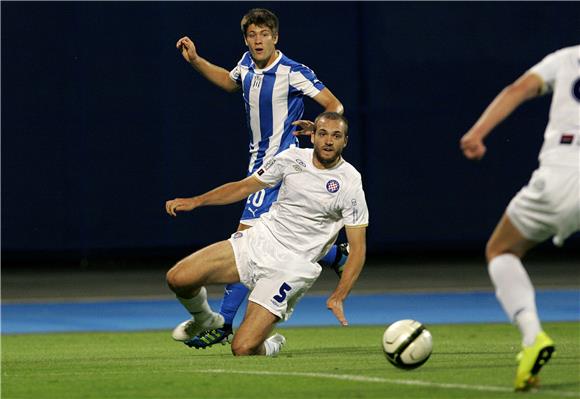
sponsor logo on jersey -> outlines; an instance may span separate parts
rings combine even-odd
[[[262,168],[261,168],[257,171],[257,175],[260,176],[266,171]]]
[[[561,135],[560,144],[572,144],[572,143],[574,139],[574,135],[572,134],[563,134]]]
[[[296,159],[295,162],[299,164],[301,166],[305,168],[306,168],[306,164],[300,159]]]
[[[276,159],[275,158],[271,158],[262,166],[262,170],[263,169],[266,171],[276,163]]]
[[[232,237],[235,239],[239,238],[243,236],[243,233],[241,232],[238,232],[234,233]]]
[[[329,180],[326,184],[326,188],[328,192],[332,193],[336,193],[340,188],[340,186],[338,181],[333,179],[334,180]]]

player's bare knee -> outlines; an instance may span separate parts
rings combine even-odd
[[[510,249],[500,241],[492,237],[488,241],[486,245],[485,252],[486,259],[488,263],[494,258],[507,253],[513,253]]]
[[[184,270],[187,266],[183,260],[179,262],[168,271],[166,275],[166,280],[167,284],[172,291],[178,294],[183,291],[191,289],[191,281],[186,280],[186,273],[184,273]]]
[[[176,293],[179,289],[179,281],[177,277],[177,272],[174,267],[167,272],[166,277],[166,281],[168,286],[172,291]]]
[[[231,350],[234,356],[246,356],[257,355],[259,347],[261,343],[257,344],[247,339],[234,339],[234,340],[231,344]]]
[[[509,254],[514,256],[518,258],[523,258],[521,257],[525,254],[517,248],[508,248],[496,245],[490,245],[489,242],[486,248],[486,252],[485,254],[488,265],[493,259],[502,255]]]
[[[492,259],[502,254],[502,253],[492,241],[488,241],[486,245],[485,252],[487,263],[491,262]]]

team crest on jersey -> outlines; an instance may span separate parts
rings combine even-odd
[[[572,93],[576,100],[576,101],[580,102],[580,78],[579,78],[573,83]]]
[[[340,186],[338,181],[333,179],[334,180],[329,180],[326,184],[326,188],[328,192],[332,193],[336,193],[340,188]]]
[[[234,233],[232,237],[235,239],[239,238],[243,236],[243,233],[241,232],[238,232]]]

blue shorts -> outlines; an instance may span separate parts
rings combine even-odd
[[[240,223],[247,225],[252,226],[259,217],[264,213],[268,212],[272,203],[276,201],[281,184],[279,184],[274,187],[263,189],[249,196],[246,202],[240,221]]]

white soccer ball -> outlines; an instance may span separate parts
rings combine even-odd
[[[390,325],[385,331],[383,335],[382,346],[387,359],[392,364],[396,367],[403,369],[414,369],[424,364],[429,358],[432,352],[433,343],[431,333],[418,321],[406,319],[398,321]]]

